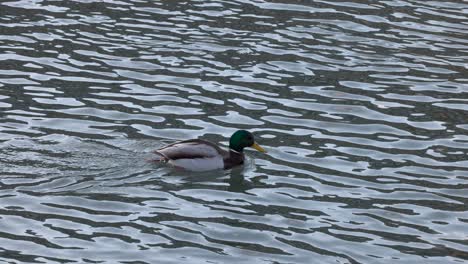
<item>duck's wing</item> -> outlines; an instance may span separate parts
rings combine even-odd
[[[226,155],[226,151],[222,149],[213,143],[208,141],[197,139],[192,139],[194,140],[189,140],[177,142],[173,144],[169,145],[155,151],[155,153],[160,155],[168,160],[189,159],[197,159],[210,158],[222,156],[223,157]]]

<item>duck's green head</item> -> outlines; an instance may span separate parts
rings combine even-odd
[[[251,147],[261,152],[266,152],[263,148],[254,141],[254,137],[253,136],[250,132],[243,130],[238,130],[231,136],[229,144],[229,148],[238,152],[242,152],[245,147]]]

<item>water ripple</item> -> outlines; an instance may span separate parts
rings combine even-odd
[[[390,262],[461,263],[468,260],[467,233],[468,144],[466,115],[467,69],[466,12],[468,5],[459,1],[362,1],[358,2],[314,1],[221,1],[163,2],[125,0],[52,2],[19,0],[0,3],[0,192],[0,259],[6,262],[106,262],[161,263],[309,263],[311,259],[318,263],[386,263]],[[225,145],[235,129],[249,129],[269,152],[266,156],[248,151],[244,167],[200,174],[178,172],[150,163],[154,149],[179,139],[202,137]]]

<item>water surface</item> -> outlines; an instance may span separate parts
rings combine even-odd
[[[22,0],[0,2],[0,260],[7,263],[315,263],[465,263],[468,259],[468,170],[467,101],[468,3],[461,1],[273,1],[99,1],[87,0],[61,1]],[[248,151],[246,166],[227,171],[186,173],[151,164],[152,150],[177,140],[200,137],[226,146],[229,137],[237,128],[252,131],[269,154]]]

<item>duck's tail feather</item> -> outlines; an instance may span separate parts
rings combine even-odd
[[[156,151],[153,152],[159,156],[151,160],[152,162],[167,163],[169,160],[170,159],[163,154],[156,150]]]

